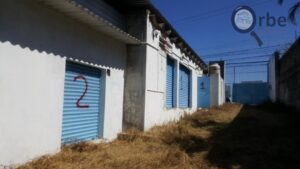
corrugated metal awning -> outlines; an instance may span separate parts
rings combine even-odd
[[[161,13],[151,2],[151,0],[105,0],[107,3],[117,8],[122,11],[130,10],[134,11],[140,9],[148,9],[150,12],[151,17],[150,20],[152,20],[153,25],[158,29],[162,31],[167,31],[171,33],[167,33],[172,43],[173,43],[179,48],[191,59],[200,67],[205,70],[208,70],[208,66],[193,49],[181,36],[176,30],[169,22]],[[162,25],[164,26],[159,26]]]
[[[139,44],[142,42],[141,41],[127,33],[101,17],[97,15],[88,9],[72,0],[39,0],[70,16],[80,21],[81,22],[86,24],[101,32],[105,33],[114,38],[128,44]]]

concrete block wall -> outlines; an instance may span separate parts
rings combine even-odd
[[[0,1],[0,91],[0,165],[4,166],[22,163],[42,155],[59,151],[61,144],[61,130],[63,111],[63,106],[64,86],[66,58],[72,58],[76,60],[91,64],[102,70],[105,77],[105,90],[104,115],[103,132],[103,138],[110,140],[116,138],[117,134],[122,131],[123,107],[124,79],[127,56],[127,48],[125,44],[90,28],[63,14],[37,1],[31,0],[25,1],[11,0]],[[110,70],[110,75],[105,74],[107,70]]]
[[[278,89],[279,87],[278,95],[279,101],[288,105],[294,106],[300,109],[300,66],[299,68],[300,60],[299,54],[300,52],[300,39],[298,39],[284,55],[280,60],[279,63],[279,68],[276,70],[279,71],[279,72],[277,76],[278,80]]]

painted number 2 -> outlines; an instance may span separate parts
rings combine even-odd
[[[85,83],[85,89],[81,96],[80,97],[77,101],[76,104],[77,108],[89,108],[89,105],[81,105],[80,102],[82,101],[86,94],[88,90],[88,84],[87,80],[84,76],[80,75],[73,78],[75,79],[72,81],[76,81],[80,79],[84,81]]]

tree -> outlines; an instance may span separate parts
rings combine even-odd
[[[296,16],[297,13],[300,8],[300,2],[297,3],[290,8],[289,14],[289,18],[294,25],[297,25]],[[278,2],[278,4],[282,5],[284,1],[285,0],[277,0]]]

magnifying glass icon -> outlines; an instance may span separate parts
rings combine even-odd
[[[254,37],[260,47],[261,45],[262,47],[263,43],[262,41],[253,29],[255,28],[256,24],[256,17],[255,13],[253,9],[247,6],[243,6],[236,8],[234,11],[231,19],[232,23],[233,26],[236,31],[242,33],[250,33],[251,36]]]

